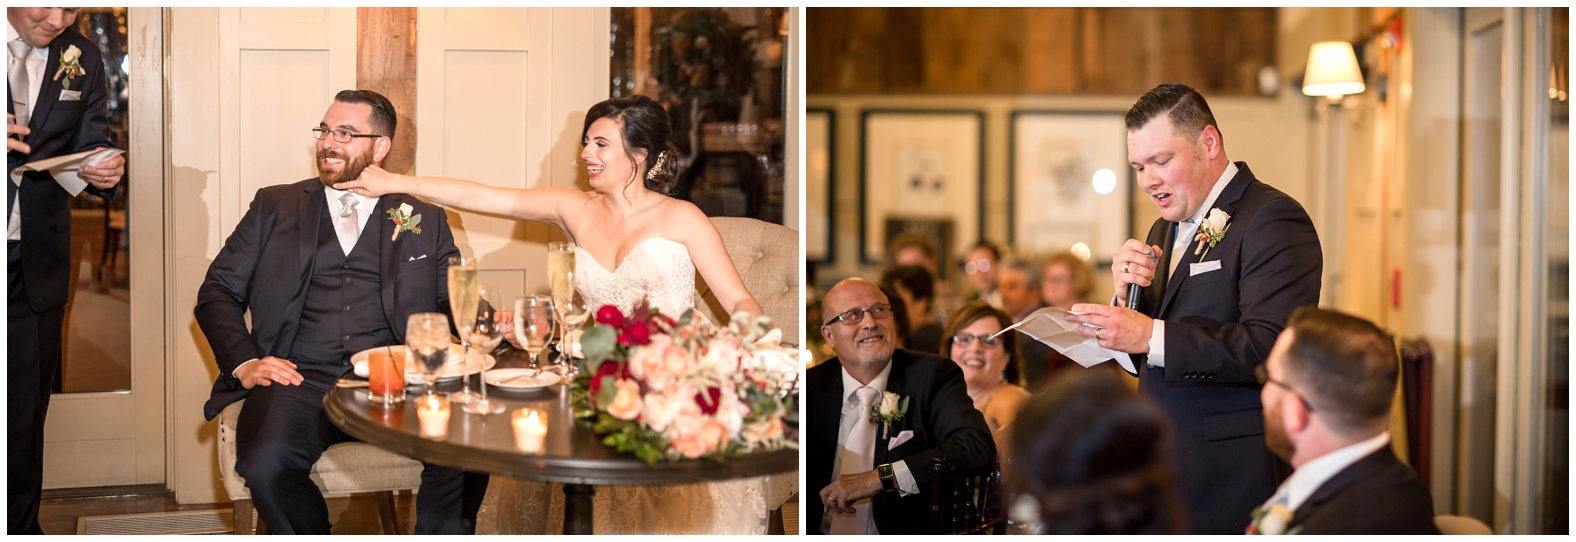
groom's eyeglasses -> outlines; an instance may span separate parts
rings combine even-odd
[[[358,134],[345,130],[332,130],[320,127],[312,129],[315,139],[321,140],[332,134],[333,140],[339,143],[344,144],[350,143],[354,138],[376,138],[384,136],[374,134]]]
[[[834,322],[840,322],[847,326],[855,326],[860,324],[863,320],[865,313],[868,313],[872,318],[879,319],[887,318],[893,316],[892,306],[888,304],[877,304],[867,309],[853,309],[840,314],[825,323],[825,325],[829,325]]]

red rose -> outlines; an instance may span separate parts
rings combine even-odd
[[[637,321],[630,321],[625,324],[617,339],[619,345],[626,346],[646,345],[650,343],[650,331],[644,323]]]
[[[615,328],[621,328],[624,324],[625,318],[623,314],[617,307],[610,305],[604,305],[596,312],[596,321],[597,323],[611,326]]]
[[[695,395],[696,404],[698,404],[705,415],[711,415],[717,412],[719,405],[721,390],[715,387],[711,387],[706,389],[704,393],[709,396],[709,401],[700,392]]]

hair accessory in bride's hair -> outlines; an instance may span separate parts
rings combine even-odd
[[[664,151],[658,154],[656,163],[647,171],[646,178],[649,180],[654,180],[656,173],[661,169],[665,162],[666,156],[666,152]]]

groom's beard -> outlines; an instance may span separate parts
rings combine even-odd
[[[319,171],[320,181],[327,187],[332,188],[334,184],[353,180],[359,177],[365,168],[372,164],[372,153],[370,149],[361,155],[349,156],[339,151],[331,149],[325,149],[317,152],[315,164]],[[326,158],[338,158],[346,160],[338,173],[323,170],[322,161]]]

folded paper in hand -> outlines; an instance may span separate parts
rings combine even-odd
[[[98,148],[68,155],[52,157],[28,163],[18,167],[16,171],[26,172],[33,171],[48,171],[55,180],[73,196],[78,195],[88,184],[79,178],[78,173],[81,167],[94,165],[125,152],[124,150],[111,148]]]
[[[1048,306],[1033,313],[1018,323],[1003,329],[996,336],[1014,329],[1052,347],[1060,353],[1085,367],[1089,367],[1114,358],[1128,373],[1137,373],[1132,361],[1127,353],[1110,350],[1100,347],[1096,338],[1085,336],[1076,330],[1080,323],[1068,321],[1066,317],[1068,311]]]

